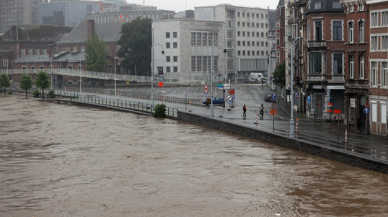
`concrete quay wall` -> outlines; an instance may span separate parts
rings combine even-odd
[[[257,140],[304,152],[310,154],[322,157],[349,165],[375,171],[388,174],[388,162],[384,161],[341,149],[336,148],[328,145],[323,145],[308,141],[297,139],[258,129],[254,126],[250,126],[245,124],[233,123],[228,120],[220,119],[213,119],[209,117],[201,115],[186,112],[178,111],[177,120],[222,131],[248,138]]]

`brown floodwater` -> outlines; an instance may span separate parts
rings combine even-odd
[[[24,98],[18,95],[4,97],[0,95],[0,217],[17,216],[53,217],[58,216],[388,216],[388,175],[349,166],[340,163],[270,144],[239,137],[229,134],[168,119],[159,119],[127,113],[46,103]]]

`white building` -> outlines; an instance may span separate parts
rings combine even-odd
[[[223,29],[224,23],[211,21],[187,20],[154,20],[152,24],[154,57],[154,64],[153,68],[155,76],[162,76],[166,78],[175,78],[181,81],[188,80],[209,80],[210,71],[212,63],[211,59],[213,58],[213,73],[220,72],[224,75],[226,63],[226,54],[224,54],[224,45],[216,42],[224,39]],[[162,53],[164,49],[164,56]]]
[[[218,38],[226,43],[227,55],[227,63],[228,73],[231,78],[237,76],[240,78],[250,74],[250,72],[260,72],[267,73],[267,62],[269,47],[267,39],[267,33],[269,29],[268,9],[241,7],[225,4],[221,4],[223,5],[200,7],[195,7],[195,20],[202,20],[217,21],[225,23],[225,38],[221,37]]]

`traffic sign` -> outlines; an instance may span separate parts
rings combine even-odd
[[[225,84],[223,85],[225,90],[231,89],[230,88],[230,84]]]
[[[276,94],[272,94],[272,101],[276,101]]]
[[[369,113],[369,108],[364,108],[364,113],[367,114]]]
[[[222,83],[218,83],[217,85],[217,89],[224,89],[224,87]]]
[[[204,87],[206,89],[208,89],[208,85],[205,84]]]
[[[270,113],[273,117],[274,116],[277,114],[277,110],[275,109],[271,109]]]
[[[163,87],[163,82],[159,82],[158,87]]]
[[[275,103],[271,103],[273,104],[269,107],[272,109],[277,109],[276,104]]]
[[[341,110],[334,110],[334,113],[337,114],[341,113]]]
[[[230,93],[228,94],[232,95],[235,95],[235,89],[230,89]]]
[[[300,94],[299,96],[298,92],[295,92],[295,96],[296,98],[300,98]]]
[[[205,89],[204,92],[206,94],[208,94],[208,89]]]
[[[231,96],[233,98],[231,99],[235,99],[235,95],[234,94],[229,96]]]
[[[163,78],[160,78],[160,82],[164,81],[163,80]]]
[[[227,97],[229,101],[232,99],[232,96],[228,95],[230,96]]]
[[[311,104],[311,96],[309,96],[307,97],[308,101],[308,104]]]
[[[367,102],[366,101],[365,108],[369,108],[369,103]]]

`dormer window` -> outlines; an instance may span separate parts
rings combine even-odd
[[[315,3],[315,9],[318,10],[322,9],[322,2],[317,2],[319,3]]]
[[[363,11],[364,9],[363,4],[359,4],[358,7],[358,11]]]
[[[340,9],[342,6],[340,2],[333,2],[333,9]]]
[[[349,5],[348,8],[348,12],[353,12],[354,10],[354,6],[353,5]]]

